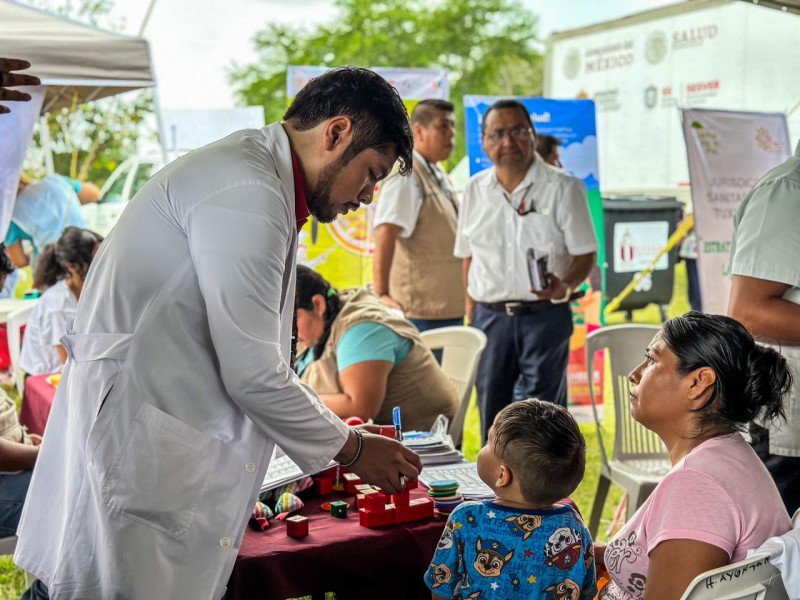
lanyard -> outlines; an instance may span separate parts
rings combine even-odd
[[[458,214],[458,206],[456,202],[452,191],[444,178],[437,168],[426,159],[424,159],[427,168],[436,181],[441,190],[451,203],[457,216]]]
[[[531,198],[530,208],[525,209],[525,201],[530,191],[532,190],[533,182],[532,182],[525,188],[517,208],[515,207],[510,196],[504,191],[502,193],[506,201],[519,216],[524,216],[530,213],[536,213],[535,204],[535,199]]]

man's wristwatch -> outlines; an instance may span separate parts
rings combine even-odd
[[[574,287],[567,285],[565,293],[563,297],[558,299],[552,298],[550,303],[558,304],[568,302],[573,292]]]

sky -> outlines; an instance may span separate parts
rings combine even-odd
[[[252,63],[256,58],[251,39],[254,34],[270,22],[301,24],[309,27],[334,19],[337,11],[332,0],[156,0],[144,34],[149,41],[158,84],[159,98],[163,109],[231,108],[237,105],[235,95],[227,79],[227,71],[232,66]],[[670,4],[676,4],[681,0],[521,0],[531,11],[539,16],[539,36],[543,41],[550,33],[583,26]],[[126,33],[137,34],[150,0],[115,0],[114,18],[125,18]]]

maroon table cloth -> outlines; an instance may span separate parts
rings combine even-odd
[[[22,406],[19,419],[21,424],[27,427],[29,433],[42,435],[49,415],[56,389],[47,382],[49,375],[27,376],[25,383]]]
[[[285,523],[276,519],[270,520],[270,527],[262,533],[247,528],[228,586],[226,600],[281,600],[307,595],[321,598],[325,592],[334,591],[338,600],[379,598],[383,600],[430,599],[430,593],[423,581],[423,576],[430,562],[446,521],[437,517],[431,519],[373,529],[359,526],[354,495],[334,494],[305,500],[305,507],[298,513],[309,518],[309,535],[300,539],[287,537]],[[347,519],[335,519],[320,509],[321,502],[345,499],[350,505]],[[410,492],[412,498],[426,495],[426,490],[421,489]]]

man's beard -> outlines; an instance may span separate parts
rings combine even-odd
[[[316,190],[307,197],[307,206],[310,214],[320,223],[329,223],[335,220],[339,214],[339,208],[334,203],[331,197],[333,184],[344,165],[340,157],[337,161],[325,167],[321,172],[317,183]]]

